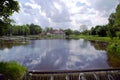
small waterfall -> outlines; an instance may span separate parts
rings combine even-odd
[[[30,80],[120,80],[120,71],[97,71],[93,72],[81,72],[77,73],[79,72],[73,73],[66,73],[62,72],[64,73],[59,73],[45,74],[46,73],[40,74],[34,74],[30,73],[29,76]]]
[[[66,76],[66,80],[69,80],[69,77],[67,73]]]
[[[108,75],[108,79],[110,80],[114,80],[113,76],[109,74]]]
[[[95,73],[93,73],[93,74],[95,78],[95,80],[100,80],[97,74]]]
[[[49,80],[54,80],[53,74],[52,76],[51,74],[51,79]]]
[[[80,73],[79,76],[79,80],[86,80],[85,76],[84,78],[84,73]]]

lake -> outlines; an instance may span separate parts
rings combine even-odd
[[[30,40],[28,44],[22,45],[14,45],[8,44],[5,46],[4,44],[0,44],[0,61],[16,61],[25,66],[28,67],[29,70],[72,70],[87,69],[104,68],[110,68],[111,66],[109,65],[107,51],[106,53],[105,49],[101,49],[105,46],[105,43],[99,43],[103,46],[100,48],[99,48],[96,42],[91,42],[83,39],[75,40],[57,39],[53,39],[51,40]]]

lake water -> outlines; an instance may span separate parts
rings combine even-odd
[[[96,48],[96,44],[95,46],[92,42],[85,40],[81,39],[77,40],[72,40],[58,39],[55,39],[51,40],[33,40],[29,41],[29,43],[25,45],[17,45],[9,47],[3,47],[3,45],[0,45],[0,61],[17,61],[27,67],[28,67],[29,70],[73,70],[84,69],[105,68],[109,68],[108,61],[107,61],[108,59],[106,51],[104,49],[100,49]]]

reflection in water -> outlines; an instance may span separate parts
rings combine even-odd
[[[26,45],[27,45],[27,42],[21,42],[9,41],[11,40],[7,41],[0,40],[0,50],[5,50],[3,49],[9,48],[9,49],[15,46],[18,46],[23,45],[21,46]]]
[[[109,65],[112,67],[116,68],[120,68],[120,58],[112,54],[108,54],[108,60],[107,60]]]
[[[107,57],[107,61],[109,66],[115,68],[120,68],[120,58],[119,57],[112,54],[109,54],[108,52]],[[98,50],[106,50],[108,43],[96,41],[89,41],[91,42],[91,46],[92,45]]]
[[[106,50],[106,48],[108,44],[109,43],[97,41],[89,41],[91,42],[91,46],[92,45],[98,50]]]
[[[92,46],[90,42],[82,39],[78,40],[62,40],[57,39],[59,40],[31,40],[28,45],[22,46],[17,46],[13,47],[10,49],[6,49],[0,50],[0,60],[3,61],[17,61],[24,65],[28,67],[29,70],[33,70],[31,69],[38,70],[56,70],[60,69],[64,70],[75,69],[80,69],[97,68],[107,68],[109,67],[107,63],[107,58],[106,51],[104,50],[97,50]]]

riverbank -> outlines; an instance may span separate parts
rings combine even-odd
[[[70,36],[77,39],[81,39],[80,38],[93,41],[93,40],[96,41],[111,42],[119,42],[119,39],[117,38],[112,39],[114,40],[110,39],[110,37],[102,37],[89,35],[72,35]]]
[[[65,39],[67,37],[56,36],[42,35],[29,35],[27,36],[4,36],[0,37],[0,41],[1,40],[9,41],[7,40],[11,41],[9,40],[16,41],[23,41],[34,40],[47,39]]]

